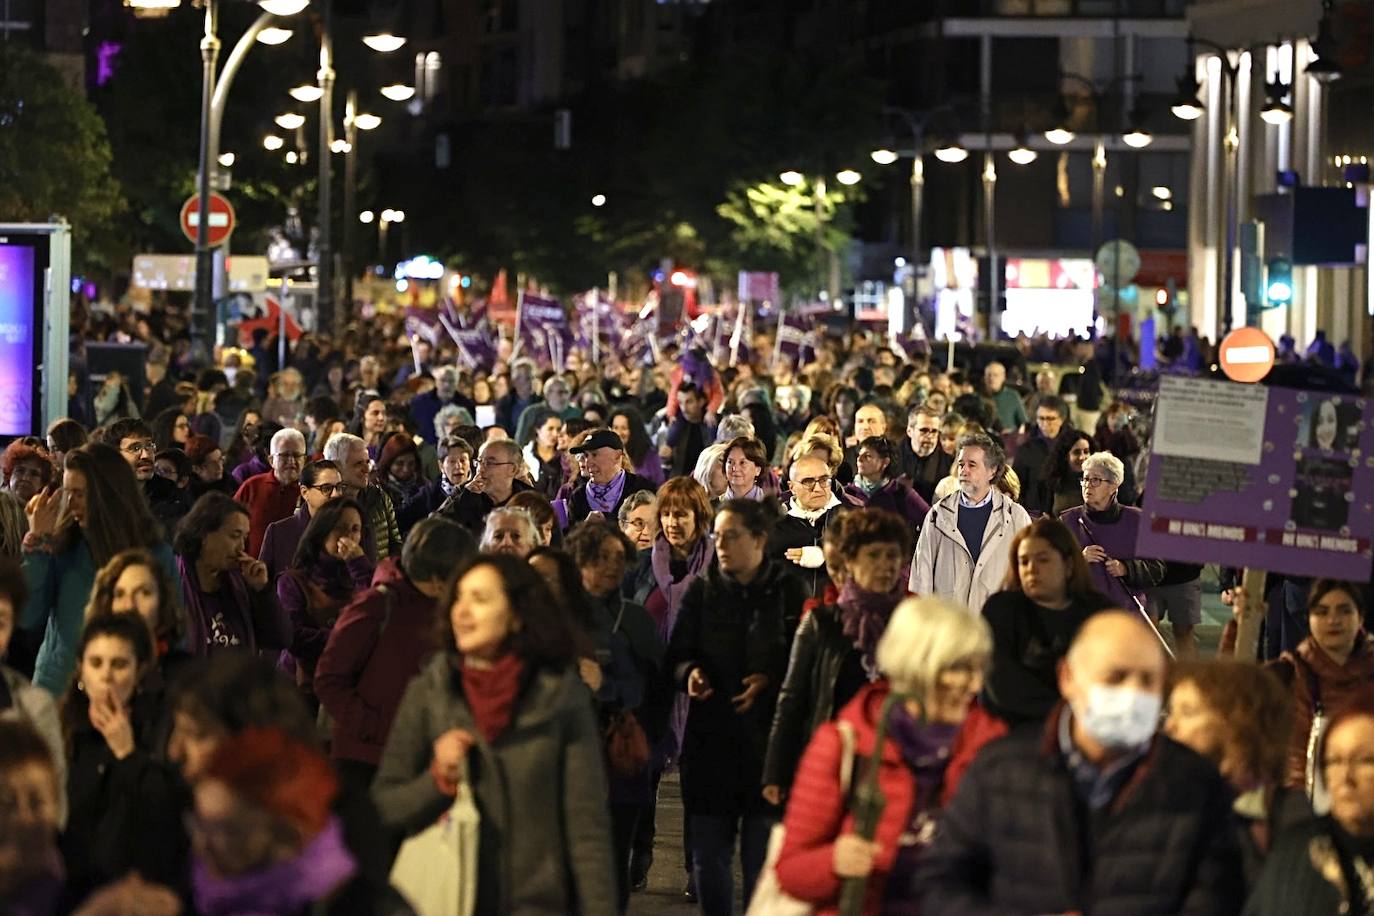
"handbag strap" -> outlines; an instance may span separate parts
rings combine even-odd
[[[840,784],[842,797],[848,797],[853,779],[853,772],[855,757],[856,736],[852,723],[843,720],[836,723],[836,727],[841,740],[842,750],[840,765]]]

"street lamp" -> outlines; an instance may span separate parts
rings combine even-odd
[[[330,146],[331,152],[338,154],[344,154],[350,152],[352,148],[352,144],[345,139],[339,138],[331,142]]]
[[[860,182],[862,177],[860,173],[852,169],[844,169],[836,173],[836,179],[841,185],[848,186],[852,186]]]
[[[283,17],[293,16],[303,11],[309,5],[309,0],[259,0],[259,6],[267,12]]]
[[[319,86],[312,84],[302,84],[288,90],[289,95],[294,99],[303,103],[312,103],[318,101],[323,94],[323,90]]]
[[[1323,15],[1319,23],[1318,35],[1309,47],[1315,59],[1310,59],[1305,68],[1306,74],[1324,85],[1342,77],[1342,69],[1336,58],[1337,45],[1333,35],[1331,26],[1332,0],[1322,0]]]
[[[293,30],[277,27],[265,27],[258,32],[255,39],[260,43],[271,46],[279,45],[285,42],[291,38],[293,34]]]
[[[889,165],[895,163],[899,157],[898,153],[887,148],[873,150],[870,154],[871,159],[877,164],[882,165]]]
[[[969,155],[968,149],[964,147],[955,139],[951,138],[935,150],[935,157],[944,163],[956,164],[965,161]]]
[[[364,224],[369,224],[373,222],[375,215],[373,211],[369,210],[364,210],[359,215],[359,221]]]
[[[220,165],[226,168],[232,167],[236,159],[234,152],[225,152],[218,157],[218,161]]]
[[[284,144],[284,139],[278,135],[269,134],[264,137],[263,144],[264,148],[270,151],[275,151],[281,148]]]
[[[1038,152],[1029,148],[1027,135],[1023,132],[1017,139],[1016,146],[1008,152],[1008,158],[1015,164],[1024,166],[1033,163],[1038,157]]]
[[[289,131],[299,129],[305,122],[305,117],[299,113],[291,112],[278,115],[274,119],[275,123],[282,128]]]
[[[599,208],[605,205],[607,201],[605,194],[596,194],[591,199],[592,206]]]
[[[379,116],[368,113],[358,113],[353,116],[352,122],[358,129],[368,131],[375,129],[380,126],[382,120]]]
[[[1153,136],[1149,131],[1137,125],[1130,127],[1127,131],[1123,133],[1121,139],[1128,146],[1134,149],[1142,149],[1149,146],[1153,141]]]
[[[1289,87],[1285,84],[1276,82],[1266,86],[1266,103],[1260,114],[1263,121],[1268,124],[1277,126],[1285,124],[1292,120],[1294,114],[1291,105],[1284,101],[1284,97],[1288,94]]]
[[[391,53],[405,45],[406,41],[404,37],[395,35],[388,32],[381,32],[367,35],[362,38],[365,45],[375,51],[382,53]]]
[[[1186,74],[1178,79],[1176,97],[1171,106],[1171,110],[1174,115],[1182,120],[1191,121],[1199,119],[1204,112],[1205,108],[1199,97],[1200,87],[1195,77],[1190,74]],[[1188,65],[1192,65],[1191,54]]]
[[[1048,142],[1061,146],[1072,142],[1076,137],[1076,133],[1066,126],[1061,124],[1044,132],[1044,136]]]
[[[397,83],[381,87],[380,91],[383,96],[392,101],[403,102],[412,98],[416,92],[415,87]]]
[[[785,185],[791,187],[798,187],[804,183],[805,178],[801,173],[794,170],[788,170],[781,173],[779,176],[780,181]]]

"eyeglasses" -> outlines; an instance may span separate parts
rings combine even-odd
[[[293,461],[301,461],[306,457],[305,453],[297,452],[280,452],[273,455],[276,458]]]
[[[155,443],[151,441],[144,441],[130,444],[126,446],[121,446],[121,451],[127,454],[132,455],[143,453],[155,454],[157,449]]]
[[[795,482],[801,487],[810,490],[828,488],[832,481],[832,477],[828,476],[814,477],[803,478]]]
[[[623,527],[630,528],[638,531],[642,531],[650,529],[654,523],[640,519],[628,519],[623,525]]]
[[[343,488],[343,484],[322,484],[305,487],[308,489],[316,490],[330,499],[336,492],[341,492]]]
[[[1113,481],[1098,477],[1084,477],[1082,480],[1082,486],[1086,488],[1094,488],[1100,486],[1110,485],[1114,483]]]
[[[489,468],[514,465],[514,462],[510,461],[503,462],[488,458],[481,458],[475,462],[479,467]]]
[[[1324,770],[1329,772],[1339,767],[1348,769],[1364,775],[1374,772],[1374,756],[1368,755],[1359,757],[1343,758],[1334,757],[1326,759],[1323,763]]]
[[[941,430],[937,427],[916,427],[915,432],[919,435],[925,436],[934,435],[938,435]]]

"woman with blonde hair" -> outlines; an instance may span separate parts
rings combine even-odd
[[[876,648],[876,662],[882,678],[862,688],[840,711],[836,719],[818,728],[801,758],[784,818],[785,835],[774,870],[779,884],[788,895],[813,905],[818,914],[836,913],[845,879],[865,880],[864,914],[906,912],[905,908],[889,906],[907,897],[915,862],[932,836],[944,785],[946,763],[966,715],[980,688],[993,645],[986,622],[960,605],[938,597],[907,598],[897,606]],[[871,839],[858,835],[849,802],[859,780],[873,778],[886,801]],[[875,777],[865,767],[853,765],[859,760],[879,762]],[[885,729],[885,741],[878,745],[878,729]]]

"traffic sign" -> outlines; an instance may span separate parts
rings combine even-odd
[[[216,247],[225,243],[232,233],[236,222],[234,208],[226,196],[211,190],[208,221],[209,227],[208,242],[211,247]],[[198,228],[200,213],[198,202],[198,195],[192,195],[184,203],[180,213],[180,225],[185,236],[194,244],[198,242]]]
[[[1236,382],[1254,383],[1263,380],[1275,363],[1275,346],[1266,333],[1256,327],[1240,327],[1230,332],[1222,341],[1219,352],[1219,363],[1226,376]]]

